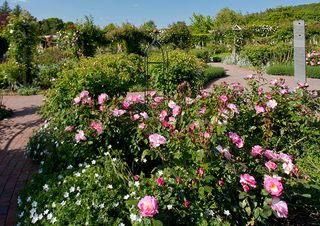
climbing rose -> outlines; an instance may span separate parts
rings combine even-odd
[[[287,202],[282,201],[278,198],[276,197],[272,197],[272,200],[271,207],[276,213],[278,217],[283,218],[287,218],[288,214],[288,207],[286,203]]]
[[[99,95],[98,98],[98,103],[101,105],[107,101],[108,99],[108,95],[105,93],[103,93]]]
[[[138,204],[138,208],[140,209],[140,213],[142,217],[153,217],[157,212],[158,214],[158,208],[157,199],[155,197],[151,196],[146,196],[140,200]]]
[[[263,153],[263,148],[261,146],[257,145],[254,145],[256,146],[252,147],[251,153],[253,157],[254,156],[255,158],[255,156],[260,155]]]
[[[159,177],[157,180],[157,185],[159,186],[163,186],[164,184],[164,178],[163,177]]]
[[[256,181],[254,177],[248,174],[241,174],[240,177],[240,182],[243,187],[244,191],[247,192],[248,192],[249,188],[248,185],[253,188],[256,188]]]
[[[75,136],[76,142],[79,143],[81,141],[85,141],[87,139],[84,134],[83,130],[79,130],[77,134]]]
[[[256,105],[255,108],[257,114],[265,112],[265,108],[262,106]]]
[[[273,161],[269,161],[265,163],[265,165],[268,169],[269,171],[274,170],[277,168],[277,167],[276,163],[272,162]]]
[[[92,128],[96,130],[99,134],[102,133],[102,124],[98,122],[95,122],[95,121],[91,123],[90,126]]]
[[[161,145],[162,144],[166,144],[166,138],[158,134],[151,134],[149,137],[149,141],[151,146],[155,148]]]
[[[277,102],[274,100],[269,100],[267,103],[267,107],[274,109],[277,105]]]
[[[276,177],[278,178],[267,176],[266,176],[264,180],[264,187],[268,192],[270,194],[274,196],[280,196],[282,194],[283,188],[281,181],[280,183],[281,177]]]

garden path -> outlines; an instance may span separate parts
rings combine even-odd
[[[244,80],[244,76],[250,74],[255,74],[258,72],[256,71],[251,70],[243,68],[242,68],[236,65],[231,65],[220,63],[210,63],[209,65],[217,67],[222,67],[225,69],[227,76],[220,78],[214,80],[207,84],[206,89],[210,89],[211,85],[214,84],[221,84],[219,83],[224,82],[231,83],[238,82],[243,86],[247,86],[246,80]],[[297,85],[295,81],[293,76],[278,76],[263,74],[263,77],[269,81],[277,78],[278,79],[282,78],[285,79],[287,85],[292,89],[296,87],[297,87]],[[320,79],[307,78],[307,82],[310,90],[320,90]]]
[[[15,217],[17,205],[17,198],[19,190],[23,187],[30,178],[33,172],[37,171],[37,166],[29,159],[25,157],[25,147],[34,129],[38,127],[41,123],[40,116],[36,114],[36,110],[42,103],[43,96],[39,95],[33,96],[4,96],[3,100],[3,104],[14,111],[13,117],[0,121],[0,226],[10,226],[15,224]]]

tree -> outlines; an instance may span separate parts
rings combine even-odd
[[[56,33],[64,28],[64,24],[63,20],[62,20],[58,18],[47,18],[49,19],[44,19],[40,21],[39,22],[40,27],[40,31],[42,35],[52,35],[56,34]]]
[[[224,8],[219,11],[214,20],[214,26],[217,27],[222,27],[229,28],[237,24],[238,25],[240,25],[244,23],[244,19],[243,15],[232,10],[228,8]]]
[[[189,47],[190,42],[191,38],[191,34],[188,27],[185,22],[184,22],[178,21],[180,22],[174,23],[171,25],[169,27],[165,32],[162,38],[162,41],[166,44],[173,44],[175,48],[176,47],[181,49],[185,49]]]
[[[7,1],[4,1],[4,2],[0,8],[0,14],[7,13],[5,14],[9,14],[11,11],[10,7]]]
[[[19,15],[20,17],[20,15],[24,10],[23,11],[19,4],[18,3],[12,11],[13,14],[18,17]]]
[[[155,21],[150,20],[146,22],[140,26],[140,28],[142,31],[146,31],[146,32],[150,33],[156,29],[157,27],[155,23],[153,22]]]
[[[214,25],[214,21],[213,20],[210,16],[206,16],[206,17],[200,14],[195,14],[195,12],[191,18],[191,23],[190,28],[193,34],[194,33],[203,33],[207,34],[211,30]]]

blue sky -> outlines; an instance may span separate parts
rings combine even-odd
[[[258,12],[270,8],[281,6],[294,5],[320,2],[312,0],[155,0],[68,0],[8,0],[11,7],[18,3],[25,9],[40,20],[44,18],[56,17],[68,21],[77,22],[83,20],[85,15],[92,15],[94,19],[95,24],[102,26],[102,27],[112,22],[120,25],[124,22],[130,22],[138,26],[151,19],[156,23],[159,28],[165,27],[173,22],[180,21],[185,21],[190,24],[190,18],[194,12],[214,17],[217,12],[224,7],[228,7],[234,10],[245,14],[249,12]],[[5,0],[0,0],[1,5]]]

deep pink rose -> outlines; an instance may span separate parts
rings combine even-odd
[[[270,194],[273,196],[280,196],[282,194],[283,190],[283,186],[281,182],[280,183],[281,179],[280,177],[274,177],[266,176],[264,180],[264,187],[268,192]]]
[[[241,174],[240,177],[240,182],[242,185],[246,193],[248,190],[248,188],[244,185],[247,185],[253,188],[256,188],[256,181],[254,177],[248,174]]]
[[[181,182],[181,177],[179,175],[177,178],[177,185],[179,186]]]
[[[139,175],[135,175],[134,178],[135,181],[139,181],[140,177]]]
[[[186,200],[184,200],[184,206],[187,207],[190,205],[190,202]]]
[[[238,148],[242,148],[244,145],[244,141],[240,136],[233,132],[229,132],[228,135],[229,137],[236,146]]]
[[[277,168],[277,164],[271,161],[269,161],[265,163],[265,165],[268,169],[270,171],[275,170]]]
[[[157,185],[159,186],[163,186],[165,182],[164,183],[164,178],[163,177],[159,177],[157,180]]]
[[[218,181],[218,185],[221,187],[224,187],[225,183],[223,179],[221,179]]]
[[[219,101],[223,102],[227,102],[228,101],[228,97],[224,95],[220,95],[222,96],[219,96]]]
[[[130,106],[132,104],[128,103],[130,102],[124,101],[122,103],[123,108],[127,110]]]
[[[278,217],[283,218],[287,218],[288,214],[288,207],[286,203],[287,202],[282,201],[277,197],[272,197],[272,201],[271,205],[272,211],[273,209],[276,213]]]
[[[265,108],[263,106],[257,105],[256,104],[255,109],[257,114],[265,112]]]
[[[80,98],[84,98],[88,96],[89,95],[89,91],[85,90],[80,93]]]
[[[151,134],[148,139],[149,139],[149,140],[151,147],[154,147],[155,148],[161,145],[162,144],[166,144],[167,140],[166,142],[166,138],[158,134]]]
[[[90,127],[94,129],[98,132],[98,134],[102,133],[102,124],[98,122],[93,121],[92,123],[91,121]]]
[[[246,184],[242,184],[243,190],[247,193],[250,189],[248,185]]]
[[[158,208],[157,199],[155,197],[151,196],[146,196],[140,200],[137,206],[139,207],[140,213],[142,217],[152,217],[156,214],[158,213]]]
[[[201,166],[198,170],[199,175],[202,177],[204,173],[204,171],[202,167]]]
[[[101,105],[105,103],[108,99],[108,95],[105,93],[103,93],[99,95],[98,98],[98,103]]]
[[[253,157],[254,156],[255,158],[255,156],[260,155],[263,153],[263,148],[261,146],[257,145],[254,145],[256,146],[252,147],[251,153]]]

